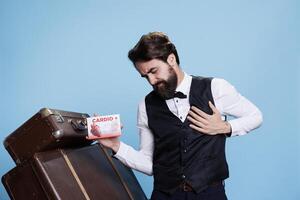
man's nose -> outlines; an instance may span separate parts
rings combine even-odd
[[[154,76],[150,74],[148,76],[148,81],[152,86],[156,84],[156,80]]]

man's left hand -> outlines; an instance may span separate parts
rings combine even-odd
[[[225,121],[222,120],[220,112],[219,112],[213,104],[209,101],[209,105],[213,112],[212,116],[206,113],[194,106],[192,106],[188,114],[187,119],[191,122],[190,127],[195,130],[205,134],[212,135],[223,134],[230,133],[231,131],[231,127],[229,123]]]

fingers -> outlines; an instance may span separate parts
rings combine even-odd
[[[197,121],[204,125],[207,125],[208,123],[207,119],[204,118],[198,115],[194,112],[190,110],[189,113],[188,120],[193,121],[191,122]]]
[[[209,105],[213,112],[214,113],[219,113],[219,112],[215,106],[213,105],[211,101],[209,101]]]
[[[208,118],[207,114],[202,111],[199,109],[193,106],[189,112],[189,116],[188,114],[187,119],[193,124],[190,124],[190,127],[200,132],[204,132],[206,127],[208,124],[207,118]]]
[[[189,114],[187,117],[188,120],[195,125],[199,127],[205,127],[208,123],[207,119],[209,118],[209,114],[208,116],[206,113],[194,106],[192,106],[190,111],[188,112]]]
[[[209,101],[209,103],[208,103],[213,112],[212,116],[208,114],[198,108],[194,106],[192,106],[187,117],[187,118],[191,123],[189,126],[193,129],[199,132],[210,135],[215,135],[215,133],[216,133],[214,129],[217,124],[218,124],[219,112],[213,104]]]
[[[201,128],[205,128],[207,126],[205,124],[199,121],[195,120],[195,119],[188,116],[189,117],[187,117],[190,122],[194,125]]]
[[[207,119],[211,116],[207,114],[201,110],[194,106],[192,106],[191,108],[191,112],[192,111],[201,116],[202,118]]]

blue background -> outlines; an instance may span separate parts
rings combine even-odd
[[[286,0],[218,1],[177,1],[172,0],[132,1],[109,0],[105,1],[74,1],[44,0],[10,1],[0,0],[0,102],[0,137],[1,141],[42,107],[47,107],[80,112],[105,114],[120,113],[124,126],[122,140],[138,148],[138,136],[136,126],[136,118],[137,104],[151,89],[147,82],[140,77],[127,58],[127,52],[138,40],[142,34],[157,30],[166,32],[177,47],[183,69],[190,74],[225,78],[237,88],[239,92],[255,103],[265,115],[262,127],[245,136],[230,138],[227,143],[227,155],[230,168],[230,177],[226,182],[226,189],[229,199],[258,200],[300,199],[300,155],[299,116],[300,38],[300,5],[299,1]],[[15,166],[2,144],[0,145],[0,176]],[[136,174],[145,192],[149,196],[152,190],[152,178],[137,172]],[[9,199],[2,184],[0,190],[0,199]]]

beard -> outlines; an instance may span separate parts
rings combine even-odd
[[[178,79],[176,74],[174,70],[170,65],[169,67],[169,76],[167,80],[162,80],[157,83],[153,86],[154,91],[162,98],[165,100],[167,100],[173,98],[174,96],[177,85],[177,83]]]

